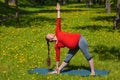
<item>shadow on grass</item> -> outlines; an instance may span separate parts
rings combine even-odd
[[[38,16],[37,18],[35,14],[40,13],[56,13],[56,10],[52,10],[48,9],[50,10],[44,9],[41,10],[31,11],[20,10],[19,13],[20,13],[19,18],[19,23],[16,23],[16,21],[15,17],[11,19],[5,20],[7,21],[0,22],[1,24],[6,26],[7,27],[12,26],[16,28],[18,27],[21,28],[29,26],[42,26],[46,24],[44,22],[51,24],[54,24],[54,26],[56,22],[56,18],[51,18],[43,16]],[[65,13],[70,12],[68,13],[75,11],[73,12],[78,11],[84,11],[79,9],[75,10],[65,9],[60,11],[63,12],[67,12]]]
[[[104,45],[96,45],[98,46],[94,46],[94,50],[93,51],[97,54],[99,55],[99,59],[102,60],[114,60],[112,59],[120,60],[120,48],[116,47],[114,47],[114,46],[110,48]]]
[[[72,29],[79,30],[79,29],[92,31],[101,30],[105,30],[109,32],[115,32],[116,30],[113,29],[113,26],[109,27],[109,26],[95,25],[88,25],[86,26],[80,26],[72,27]],[[120,27],[119,26],[117,30],[119,33],[120,31]]]
[[[81,66],[72,65],[69,65],[65,67],[69,69],[69,70],[73,70],[84,69],[89,70],[91,68],[86,66],[81,65]]]
[[[29,11],[23,10],[22,9],[20,13],[23,14],[28,14],[41,13],[56,13],[56,10],[54,9],[41,9],[34,11]],[[79,12],[83,11],[87,11],[88,10],[75,9],[61,9],[61,13],[64,12],[65,13],[76,12],[81,11]]]
[[[104,21],[113,22],[113,21],[115,17],[116,16],[98,16],[94,18],[91,19],[94,21],[102,21],[100,20]]]
[[[86,30],[87,29],[93,31],[97,30],[106,29],[109,31],[113,31],[111,30],[113,29],[107,26],[95,25],[89,25],[85,26],[77,26],[72,28],[78,30],[79,29]]]
[[[82,3],[69,3],[72,4],[76,4],[78,5],[73,5],[66,7],[69,8],[86,8],[86,4]]]
[[[79,4],[81,5],[69,6],[69,8],[82,8],[95,9],[96,8],[97,9],[101,8],[105,8],[105,5],[97,5],[93,4],[95,5],[90,5],[88,6],[84,3],[80,4],[82,3],[77,3],[75,4]]]
[[[15,8],[13,7],[7,6],[3,3],[0,1],[0,18],[5,15],[11,15],[15,14]]]
[[[11,26],[17,28],[31,27],[33,26],[36,27],[41,27],[46,26],[47,28],[46,24],[47,22],[50,26],[50,24],[54,24],[55,26],[55,23],[56,19],[52,18],[45,17],[39,16],[41,17],[30,16],[24,15],[23,17],[22,15],[22,19],[21,17],[19,23],[16,23],[16,20],[14,19],[9,20],[2,22],[2,25],[6,25],[4,26],[9,27]]]
[[[52,24],[55,24],[56,20],[55,22],[55,19],[47,17],[39,16],[41,17],[36,17],[36,14],[39,13],[56,13],[56,10],[55,9],[45,8],[44,7],[49,5],[42,6],[38,5],[37,6],[31,5],[31,4],[27,2],[29,1],[25,2],[29,4],[24,5],[23,6],[21,2],[19,6],[19,7],[23,7],[19,9],[19,23],[16,22],[15,13],[16,9],[15,11],[15,7],[7,6],[5,6],[5,4],[1,2],[0,3],[0,18],[4,16],[10,15],[14,18],[6,19],[4,20],[6,21],[2,21],[2,18],[0,21],[0,25],[3,25],[7,27],[11,26],[17,28],[17,27],[21,28],[31,26],[44,26],[45,24],[44,22]],[[78,11],[83,11],[85,10],[77,9],[71,9],[73,10],[69,9],[62,9],[61,12],[67,12],[65,13],[70,12],[68,13],[75,11],[73,12]],[[26,7],[32,9],[30,10],[21,9]]]
[[[91,19],[94,21],[103,21],[112,22],[114,25],[114,21],[116,16],[98,16],[94,18]],[[120,28],[120,22],[119,20],[118,29],[119,31]],[[113,29],[113,26],[111,26],[111,29]]]

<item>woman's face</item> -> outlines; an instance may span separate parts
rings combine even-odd
[[[46,37],[46,39],[50,41],[51,43],[53,40],[55,35],[53,34],[47,34]]]

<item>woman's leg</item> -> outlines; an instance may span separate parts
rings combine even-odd
[[[92,58],[89,53],[88,48],[88,44],[86,40],[82,35],[79,42],[79,46],[83,54],[88,61],[91,69],[91,75],[95,75],[94,67],[94,63]]]
[[[76,49],[71,49],[69,50],[67,55],[64,61],[64,63],[63,61],[59,68],[59,71],[61,71],[70,61],[75,54],[76,54],[79,49],[79,47],[74,48]]]
[[[67,65],[75,54],[76,54],[79,49],[78,45],[75,49],[70,49],[67,54],[65,59],[62,63],[58,69],[50,73],[51,74],[59,74],[62,69],[66,66],[67,66]]]
[[[91,70],[91,75],[95,75],[94,66],[94,62],[92,58],[90,61],[89,59],[89,63]]]

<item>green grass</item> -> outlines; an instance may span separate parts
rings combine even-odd
[[[110,72],[108,75],[100,77],[101,76],[91,77],[93,76],[83,77],[75,75],[71,76],[67,75],[49,75],[43,76],[39,74],[30,74],[26,71],[35,67],[44,68],[46,68],[47,48],[46,42],[44,38],[47,33],[54,33],[55,29],[56,21],[56,16],[55,5],[51,6],[35,7],[20,7],[21,13],[20,19],[20,23],[16,24],[14,19],[8,20],[4,22],[1,22],[0,27],[0,79],[3,80],[69,80],[75,80],[107,80],[116,80],[120,79],[119,75],[120,73],[120,42],[120,30],[116,30],[116,31],[112,30],[113,23],[113,19],[115,15],[115,12],[110,13],[112,14],[107,14],[104,8],[86,8],[85,9],[84,4],[68,4],[70,5],[61,6],[62,29],[63,31],[80,33],[81,34],[88,40],[90,53],[94,58],[95,68],[98,69],[105,70],[109,70]],[[88,62],[85,59],[80,51],[79,51],[72,59],[68,68],[71,67],[75,69],[80,69],[89,68]],[[51,42],[51,55],[52,63],[51,67],[55,68],[55,55],[54,46]],[[61,50],[61,62],[63,61],[68,50],[69,49],[65,48]]]

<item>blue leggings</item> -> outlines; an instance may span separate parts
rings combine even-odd
[[[79,42],[78,41],[78,46],[76,48],[72,49],[69,50],[67,55],[64,61],[64,62],[69,63],[72,58],[77,52],[79,49],[80,49],[85,57],[88,61],[91,60],[92,57],[90,55],[88,49],[88,44],[86,40],[83,36],[81,36]]]

